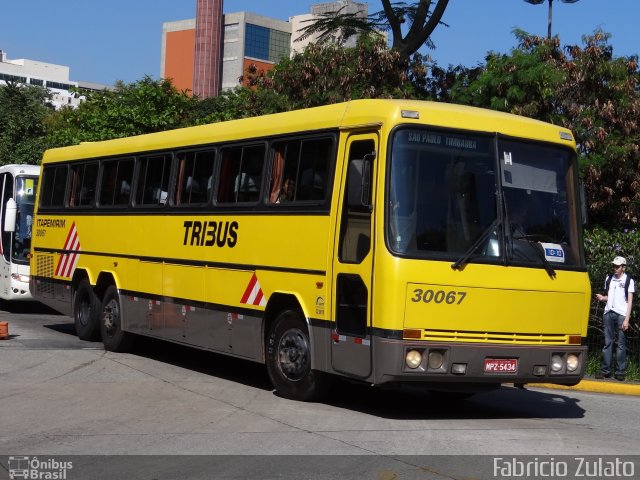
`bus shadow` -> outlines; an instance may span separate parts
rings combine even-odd
[[[320,402],[325,405],[354,411],[383,418],[398,420],[425,419],[466,419],[559,418],[566,419],[583,417],[586,411],[579,406],[579,400],[566,393],[525,390],[506,386],[494,391],[477,394],[469,399],[457,401],[438,397],[417,388],[380,388],[337,379],[329,397]],[[137,338],[136,347],[132,353],[158,361],[266,391],[273,391],[265,366],[257,363],[150,338]]]
[[[265,366],[254,362],[195,348],[147,337],[136,337],[135,347],[131,353],[140,356],[207,375],[267,391],[273,390]]]
[[[61,313],[37,301],[2,301],[0,305],[1,310],[11,314],[32,314],[55,315],[63,316]]]
[[[547,392],[535,391],[504,386],[494,391],[479,393],[465,400],[458,400],[437,396],[416,388],[399,389],[385,388],[377,388],[364,385],[349,384],[341,380],[340,391],[334,393],[326,404],[384,418],[397,420],[424,419],[440,420],[451,419],[497,419],[558,418],[567,419],[584,417],[585,410],[579,406],[579,399],[553,391]]]
[[[69,322],[65,323],[44,324],[43,327],[44,327],[57,332],[60,333],[72,336],[77,338],[76,335],[75,327],[73,322]],[[100,342],[87,342],[90,343],[102,343]]]
[[[571,397],[570,392],[529,390],[505,386],[494,391],[479,393],[466,400],[459,400],[433,395],[418,387],[412,386],[399,388],[387,387],[377,387],[336,379],[330,395],[320,403],[326,405],[359,412],[383,418],[398,420],[425,419],[439,420],[460,419],[563,418],[584,418],[585,410],[579,406],[579,399]],[[147,337],[137,337],[132,354],[265,391],[273,391],[265,366],[254,362]],[[74,324],[70,321],[65,323],[48,324],[44,327],[75,337]],[[87,345],[100,345],[101,342],[82,342]]]

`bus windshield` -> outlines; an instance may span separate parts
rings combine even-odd
[[[396,131],[393,139],[387,200],[387,244],[392,252],[405,256],[457,261],[464,257],[464,262],[493,263],[538,267],[551,265],[555,268],[584,268],[584,261],[580,245],[575,182],[575,154],[571,150],[552,145],[478,134],[437,131],[415,128],[404,128]]]
[[[28,264],[29,260],[28,255],[31,247],[32,227],[36,192],[38,177],[34,176],[16,176],[16,198],[15,198],[17,210],[15,231],[13,244],[12,259],[17,263],[21,263]]]

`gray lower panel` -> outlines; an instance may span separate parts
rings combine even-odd
[[[149,336],[192,346],[199,348],[241,357],[263,363],[262,317],[228,312],[201,307],[143,298],[122,296],[122,301],[124,317],[123,322],[126,330],[137,334]]]

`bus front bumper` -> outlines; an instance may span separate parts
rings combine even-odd
[[[388,367],[373,368],[374,383],[404,382],[491,384],[512,383],[516,384],[535,383],[548,383],[564,385],[575,385],[582,379],[587,359],[587,347],[578,345],[518,345],[462,343],[438,343],[419,341],[393,340],[377,338],[373,349],[374,365]]]
[[[11,274],[11,275],[9,287],[6,293],[7,297],[6,299],[11,301],[16,300],[33,300],[29,286],[29,277],[25,275]]]

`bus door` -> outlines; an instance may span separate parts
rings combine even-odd
[[[0,261],[0,277],[10,280],[12,271],[11,270],[11,234],[10,232],[5,232],[4,227],[6,211],[6,205],[8,200],[13,197],[13,175],[7,172],[5,172],[0,175],[0,232],[0,254],[3,258]],[[2,295],[9,296],[10,281],[4,281]]]
[[[344,165],[342,195],[342,200],[339,205],[341,213],[337,223],[338,233],[335,244],[333,271],[333,313],[335,320],[332,332],[332,366],[334,370],[353,376],[364,378],[369,376],[371,371],[371,310],[373,213],[372,194],[374,187],[378,138],[376,133],[365,133],[350,136],[347,141],[346,150],[347,159]]]

